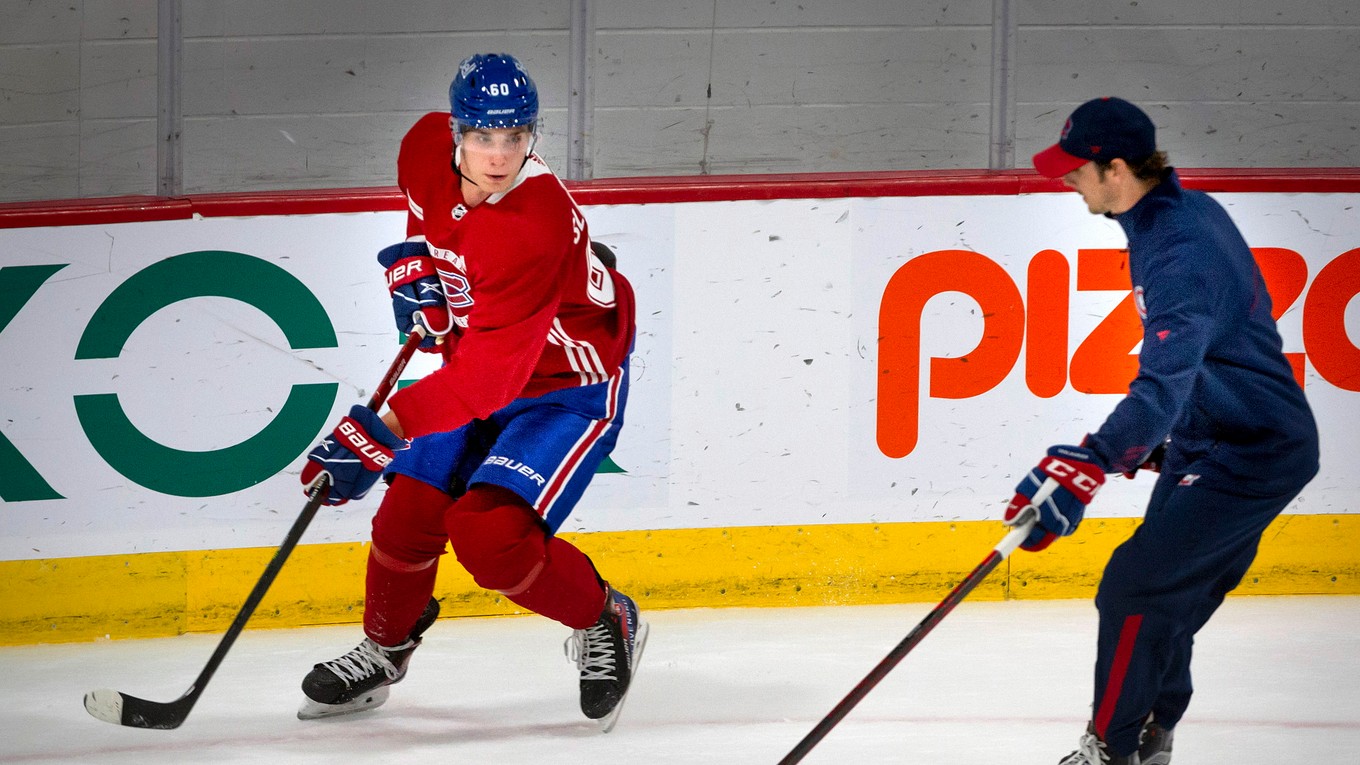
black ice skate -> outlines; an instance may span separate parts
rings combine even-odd
[[[1170,765],[1172,748],[1173,730],[1164,728],[1157,723],[1151,714],[1140,735],[1140,747],[1139,751],[1140,765]]]
[[[302,682],[302,689],[306,697],[297,714],[299,719],[315,719],[373,709],[383,704],[389,696],[389,686],[403,680],[411,655],[421,642],[421,636],[435,621],[439,612],[439,602],[432,597],[406,640],[396,647],[382,647],[367,637],[354,649],[338,659],[315,665]]]
[[[1059,761],[1058,765],[1143,765],[1138,752],[1125,756],[1117,755],[1109,751],[1104,743],[1096,734],[1092,725],[1088,725],[1087,731],[1080,740],[1078,749]]]
[[[613,730],[645,645],[649,627],[640,617],[636,605],[629,597],[609,587],[606,606],[596,624],[586,630],[576,630],[566,645],[568,656],[577,663],[580,679],[580,705],[585,716],[600,723],[604,732]]]

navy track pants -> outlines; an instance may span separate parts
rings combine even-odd
[[[1194,482],[1182,486],[1183,475],[1163,474],[1154,487],[1144,519],[1131,538],[1116,549],[1106,567],[1095,599],[1099,614],[1099,634],[1094,688],[1093,721],[1096,732],[1116,754],[1125,755],[1137,750],[1139,734],[1149,712],[1165,727],[1173,728],[1183,716],[1193,692],[1190,667],[1194,636],[1240,581],[1254,559],[1263,532],[1300,490],[1273,496],[1245,496]]]

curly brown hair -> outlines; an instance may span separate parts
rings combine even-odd
[[[1123,159],[1139,180],[1150,181],[1160,180],[1164,172],[1169,165],[1168,153],[1159,150],[1144,158],[1138,159]],[[1099,161],[1094,162],[1102,178],[1113,160],[1103,162]]]

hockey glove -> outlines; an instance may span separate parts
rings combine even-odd
[[[331,434],[311,451],[301,474],[301,480],[308,495],[324,473],[330,476],[330,486],[324,502],[328,505],[340,505],[352,499],[359,499],[366,495],[392,460],[394,450],[406,449],[408,442],[394,434],[376,413],[364,406],[356,404]]]
[[[1038,515],[1037,523],[1021,546],[1025,550],[1038,551],[1047,547],[1059,536],[1067,536],[1075,531],[1084,514],[1084,510],[1094,497],[1105,479],[1099,458],[1090,450],[1080,446],[1061,445],[1050,447],[1046,456],[1018,485],[1014,496],[1005,511],[1005,521],[1009,526],[1018,523],[1023,510],[1032,504],[1031,499],[1047,478],[1054,478],[1059,485],[1047,499],[1035,505]]]
[[[424,326],[428,334],[419,347],[423,350],[432,351],[440,340],[452,327],[452,318],[442,284],[436,270],[435,263],[424,242],[404,242],[382,249],[378,255],[378,260],[387,270],[386,276],[397,328],[403,333],[410,334],[417,318]]]

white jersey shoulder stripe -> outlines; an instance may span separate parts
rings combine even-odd
[[[408,206],[412,214],[418,219],[424,221],[424,214],[423,209],[408,192],[407,194]]]

